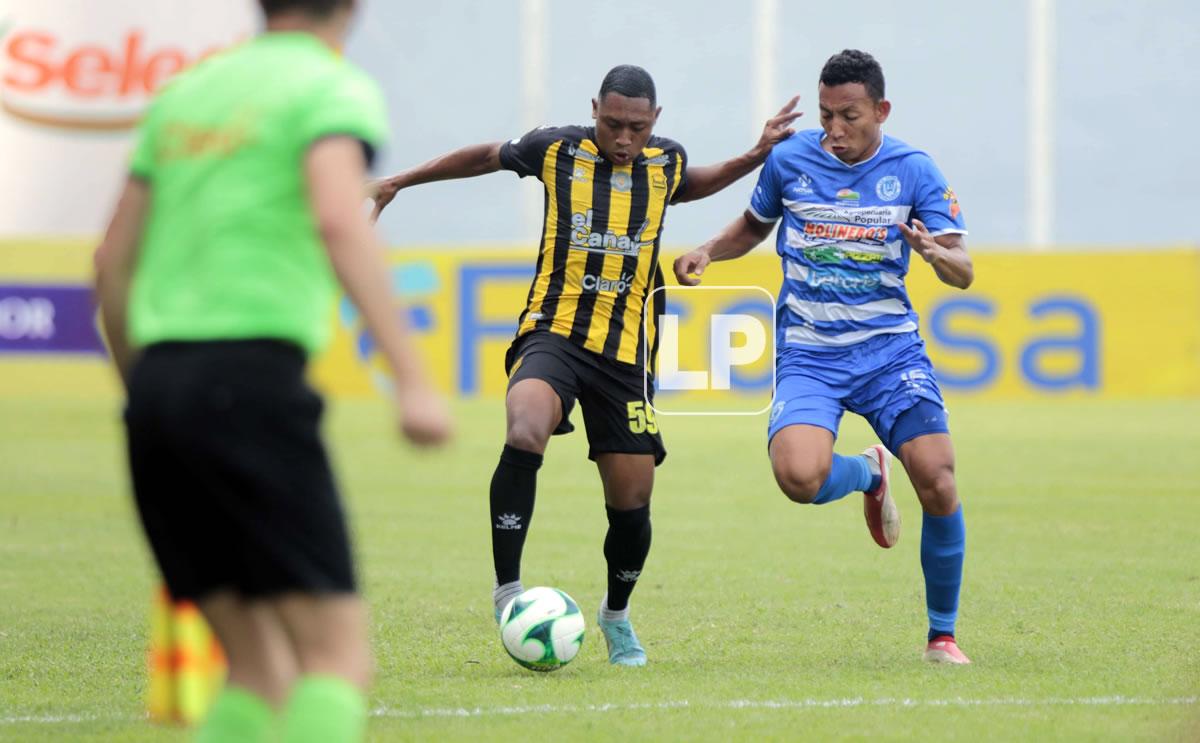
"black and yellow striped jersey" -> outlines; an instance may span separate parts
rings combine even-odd
[[[633,163],[617,166],[599,153],[593,127],[542,127],[500,147],[501,166],[523,177],[533,175],[544,183],[545,199],[543,229],[535,276],[518,326],[517,337],[540,328],[565,337],[588,350],[620,362],[641,366],[647,357],[653,363],[657,349],[657,320],[663,311],[664,293],[653,290],[665,284],[658,258],[667,205],[680,199],[686,187],[686,152],[676,141],[654,136]],[[644,304],[653,291],[650,322],[643,322]]]

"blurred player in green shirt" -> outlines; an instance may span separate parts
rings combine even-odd
[[[277,708],[283,712],[284,740],[340,741],[361,739],[367,715],[363,696],[370,674],[365,608],[358,595],[345,519],[318,429],[323,403],[304,381],[306,360],[327,345],[338,281],[357,304],[394,375],[401,429],[415,444],[437,444],[450,434],[445,405],[429,386],[392,304],[381,248],[361,210],[364,170],[388,132],[383,102],[375,83],[336,55],[355,7],[355,0],[260,0],[267,17],[266,33],[181,75],[154,101],[141,126],[128,181],[96,259],[98,294],[112,355],[130,394],[126,414],[131,472],[139,515],[172,597],[196,601],[227,652],[228,682],[198,736],[201,741],[266,739]]]

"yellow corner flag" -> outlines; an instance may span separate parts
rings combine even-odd
[[[152,609],[148,659],[149,681],[147,691],[147,706],[150,719],[155,722],[170,722],[192,725],[202,720],[223,684],[226,671],[226,662],[220,645],[195,605],[188,601],[173,601],[164,586],[156,595]]]

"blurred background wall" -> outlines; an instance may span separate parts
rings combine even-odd
[[[817,127],[816,82],[823,61],[843,48],[863,48],[882,61],[894,110],[885,130],[933,154],[961,200],[980,262],[979,305],[956,303],[938,330],[925,325],[936,360],[959,377],[991,379],[980,388],[1041,393],[1200,394],[1200,260],[1188,215],[1196,211],[1200,151],[1191,145],[1190,124],[1200,113],[1200,5],[1182,0],[1025,0],[1005,3],[863,0],[851,5],[778,0],[438,0],[366,0],[345,53],[384,86],[394,134],[377,170],[387,174],[465,144],[513,138],[540,124],[588,123],[592,99],[606,70],[619,63],[641,64],[654,74],[663,111],[657,131],[684,143],[694,164],[715,162],[750,148],[766,120],[791,94],[801,94],[802,126]],[[185,65],[256,32],[257,3],[240,0],[0,0],[0,376],[11,390],[35,382],[55,389],[76,379],[73,364],[103,360],[87,287],[90,253],[124,176],[133,123],[155,90]],[[446,369],[448,387],[469,393],[494,372],[492,355],[469,330],[480,322],[500,348],[521,301],[540,222],[541,186],[503,172],[480,179],[434,184],[400,194],[379,225],[396,252],[398,289],[444,297],[442,311],[416,317]],[[685,249],[705,239],[744,210],[753,176],[705,201],[673,208],[664,239],[669,249]],[[1022,369],[1023,348],[1048,337],[1064,375],[1085,361],[1084,338],[1100,366],[1093,384],[1005,386],[1004,368]],[[502,264],[503,300],[482,302],[495,316],[464,319],[467,268]],[[1114,377],[1113,369],[1132,368],[1155,348],[1175,360],[1153,380]],[[340,313],[347,359],[370,357],[369,344],[356,337],[352,312]],[[913,293],[927,321],[940,308],[936,285]],[[1061,294],[1092,314],[1040,310],[1035,307]],[[1119,340],[1121,322],[1144,330],[1138,350]],[[759,283],[775,289],[767,246]]]

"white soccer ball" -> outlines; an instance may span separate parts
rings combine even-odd
[[[535,587],[527,590],[508,603],[501,615],[500,632],[503,645],[510,656],[519,664],[534,671],[547,672],[556,670],[566,665],[577,655],[584,639],[585,623],[577,603],[563,591],[548,587]]]

